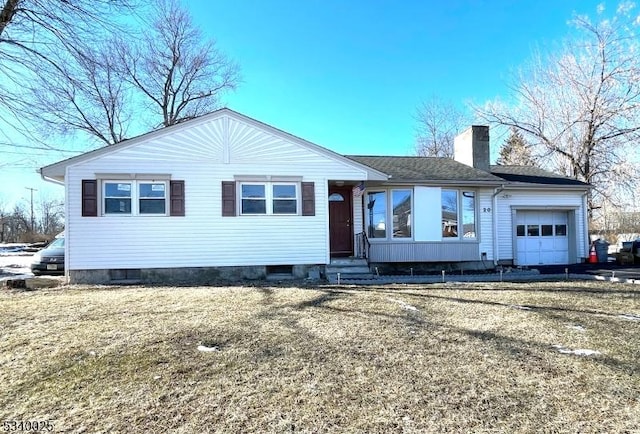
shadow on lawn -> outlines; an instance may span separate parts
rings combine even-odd
[[[508,308],[514,308],[513,304],[499,302],[487,300],[470,299],[450,296],[443,296],[426,293],[406,292],[401,292],[403,296],[422,299],[423,298],[445,300],[459,303],[472,304],[477,304],[491,306],[496,306]],[[522,304],[521,307],[529,309],[535,312],[553,312],[551,311],[573,313],[595,315],[601,316],[616,317],[622,312],[615,312],[615,313],[598,310],[586,309],[578,309],[569,307],[549,306],[530,304]],[[376,291],[377,292],[392,295],[398,295],[398,292],[386,290]],[[478,294],[482,294],[482,291],[474,291]]]
[[[557,351],[551,347],[552,343],[544,343],[501,335],[490,331],[479,331],[437,322],[425,318],[423,310],[406,310],[396,314],[381,311],[377,309],[365,309],[357,307],[347,307],[332,305],[333,301],[343,300],[354,295],[354,291],[321,290],[321,294],[313,299],[300,303],[286,306],[290,310],[286,312],[282,310],[283,306],[273,306],[265,316],[277,319],[292,330],[304,334],[304,339],[318,339],[311,330],[302,326],[293,318],[297,309],[318,309],[333,312],[339,315],[358,314],[367,318],[379,318],[385,322],[380,327],[391,327],[393,322],[401,322],[406,326],[415,327],[427,332],[440,331],[448,335],[453,333],[471,338],[515,358],[523,358],[542,359],[542,354]],[[523,305],[535,313],[539,313],[561,322],[574,322],[576,318],[569,318],[563,315],[564,312],[603,316],[607,319],[612,318],[620,314],[596,310],[534,305]],[[386,290],[374,290],[375,293],[398,297],[437,299],[459,303],[470,303],[514,309],[514,305],[486,300],[472,300],[456,297],[411,293]],[[622,361],[606,355],[585,358],[584,361],[602,364],[632,374],[640,373],[640,364]],[[580,357],[557,353],[557,357]]]

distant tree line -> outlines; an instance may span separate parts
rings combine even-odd
[[[6,209],[0,203],[0,243],[6,243],[46,241],[53,239],[58,234],[64,230],[64,207],[61,200],[42,198],[34,203],[32,215],[30,205],[23,203],[18,203],[11,209]]]

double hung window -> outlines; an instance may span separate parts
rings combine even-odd
[[[298,214],[298,197],[299,191],[298,184],[294,183],[273,183],[269,182],[261,183],[251,183],[247,182],[240,184],[241,207],[240,211],[242,215],[264,215],[268,214],[283,215],[293,215]]]
[[[167,183],[163,181],[159,182],[155,181],[103,181],[103,214],[108,215],[167,215]]]

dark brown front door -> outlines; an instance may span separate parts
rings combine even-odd
[[[329,219],[330,241],[330,252],[331,256],[351,256],[353,252],[352,205],[352,189],[349,187],[337,187],[333,186],[329,188]]]

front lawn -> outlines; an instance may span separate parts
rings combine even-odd
[[[0,291],[0,421],[51,421],[55,432],[445,432],[633,432],[640,428],[640,289],[634,285],[588,282],[418,285],[351,288],[347,287],[182,287],[68,288],[30,292]]]

